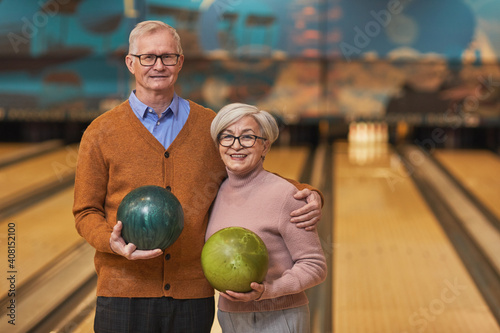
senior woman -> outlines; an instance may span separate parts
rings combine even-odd
[[[246,228],[258,234],[267,246],[269,254],[269,269],[264,281],[260,284],[256,282],[251,283],[252,292],[244,293],[228,291],[219,297],[218,312],[218,319],[224,333],[229,332],[310,332],[308,300],[304,290],[322,282],[326,276],[326,263],[318,235],[316,230],[306,230],[298,228],[289,222],[290,212],[301,207],[303,202],[293,198],[293,194],[297,191],[296,187],[286,180],[263,169],[263,161],[273,142],[277,139],[279,132],[277,124],[272,115],[251,105],[236,103],[223,107],[218,113],[211,125],[211,135],[219,150],[220,155],[227,169],[228,177],[222,184],[213,205],[206,235],[206,239],[219,230],[231,226],[238,226]]]

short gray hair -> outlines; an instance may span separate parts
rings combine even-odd
[[[217,144],[217,138],[219,134],[232,124],[237,121],[246,116],[252,116],[260,126],[261,135],[272,143],[278,138],[279,130],[276,120],[271,114],[254,106],[240,103],[234,103],[224,106],[217,114],[211,124],[211,136],[214,142]]]
[[[177,51],[179,54],[183,54],[180,38],[177,32],[174,28],[167,24],[161,21],[155,21],[152,20],[148,21],[139,22],[131,32],[129,36],[129,54],[134,54],[138,52],[137,47],[137,39],[147,34],[155,32],[159,30],[165,30],[170,32],[177,44]]]

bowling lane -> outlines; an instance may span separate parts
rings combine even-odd
[[[30,197],[34,192],[41,191],[56,184],[61,183],[73,177],[76,167],[77,149],[77,145],[70,145],[52,152],[47,153],[18,163],[12,164],[0,169],[0,207],[7,207],[12,204]]]
[[[334,147],[334,241],[331,247],[333,251],[333,326],[335,332],[500,332],[500,328],[445,233],[413,183],[410,175],[389,145],[356,145],[338,142]]]
[[[34,144],[30,143],[10,142],[3,142],[1,143],[0,144],[0,158],[4,157],[5,155],[9,155],[17,151],[25,149],[27,147],[34,146]]]
[[[0,143],[0,168],[10,164],[38,155],[42,154],[49,151],[53,150],[62,146],[63,144],[62,140],[49,140],[42,142],[37,143],[33,143],[11,142],[13,143],[4,142]]]
[[[16,250],[15,261],[15,269],[17,273],[16,285],[19,287],[46,267],[50,262],[81,241],[81,238],[76,231],[72,214],[73,194],[73,188],[71,187],[27,209],[0,222],[0,235],[1,253],[7,253],[7,236],[9,224],[15,226],[15,246]],[[0,278],[0,298],[3,298],[8,290],[8,281]],[[8,272],[8,260],[1,260],[0,265],[1,272]],[[91,260],[88,265],[93,265]]]
[[[433,155],[455,178],[489,210],[500,220],[500,206],[497,199],[500,198],[500,180],[499,176],[500,166],[500,158],[492,152],[484,150],[436,150]]]
[[[304,146],[296,146],[292,147],[288,146],[281,146],[279,147],[272,147],[270,151],[267,155],[264,164],[264,168],[269,171],[277,173],[283,177],[291,179],[298,180],[305,165],[307,157],[309,152],[309,148]]]

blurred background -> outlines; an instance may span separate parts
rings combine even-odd
[[[323,217],[319,227],[324,251],[330,261],[329,281],[309,292],[314,332],[500,332],[500,211],[499,207],[500,189],[500,2],[495,0],[207,0],[0,0],[0,253],[2,273],[0,296],[3,332],[91,331],[95,281],[92,262],[93,250],[86,247],[74,229],[71,211],[74,173],[81,134],[94,118],[127,99],[135,83],[124,63],[130,30],[141,20],[162,20],[178,30],[186,58],[176,86],[177,94],[217,111],[232,101],[253,104],[276,115],[282,130],[265,168],[314,185],[324,193]],[[14,250],[7,244],[16,235]]]
[[[454,147],[486,147],[494,150],[498,145],[499,133],[500,73],[498,59],[500,53],[499,4],[495,1],[462,1],[458,0],[424,1],[258,0],[196,0],[180,1],[158,0],[53,0],[49,1],[3,0],[0,4],[0,138],[4,141],[37,141],[57,138],[78,142],[81,129],[96,116],[127,98],[134,83],[123,61],[128,49],[128,34],[137,22],[147,19],[161,20],[175,27],[181,36],[186,59],[177,87],[178,94],[218,111],[225,104],[237,101],[256,105],[275,114],[292,127],[301,127],[302,134],[293,141],[315,141],[319,121],[326,121],[336,127],[339,135],[346,135],[348,122],[355,120],[383,120],[393,125],[406,120],[415,137],[434,125],[450,127],[450,138],[443,145]]]

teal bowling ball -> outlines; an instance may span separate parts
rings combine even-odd
[[[128,243],[133,243],[140,250],[165,249],[174,243],[180,235],[183,229],[184,223],[184,215],[182,207],[178,199],[169,191],[163,187],[151,185],[147,185],[135,189],[129,192],[123,199],[118,207],[117,216],[117,221],[122,221],[122,237]]]
[[[206,242],[202,250],[201,261],[203,271],[206,278],[213,287],[219,291],[224,292],[227,290],[238,292],[248,292],[252,290],[250,286],[251,282],[261,283],[267,274],[269,259],[267,248],[261,238],[253,232],[247,229],[240,227],[229,227],[220,230],[213,234]]]

